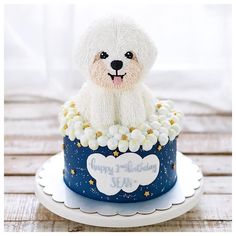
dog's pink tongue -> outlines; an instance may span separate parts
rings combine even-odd
[[[113,81],[114,84],[116,85],[120,85],[122,83],[122,79],[121,76],[114,76]]]

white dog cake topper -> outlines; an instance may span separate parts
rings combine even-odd
[[[83,86],[76,97],[76,102],[77,108],[80,112],[96,129],[107,128],[115,124],[120,124],[126,126],[137,126],[143,123],[149,116],[153,114],[155,108],[153,98],[148,88],[143,84],[143,80],[146,73],[150,68],[155,60],[157,52],[155,47],[146,34],[138,27],[134,24],[119,18],[113,19],[105,19],[95,23],[89,29],[84,35],[79,44],[77,59],[79,68],[87,79],[87,81]]]

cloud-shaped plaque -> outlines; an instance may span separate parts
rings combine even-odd
[[[141,184],[143,186],[151,184],[155,180],[158,175],[160,166],[160,162],[157,156],[152,154],[142,158],[136,153],[125,153],[117,157],[111,156],[105,157],[104,155],[97,153],[90,155],[87,160],[87,168],[90,174],[96,181],[96,185],[99,191],[109,196],[117,194],[121,190],[128,193],[134,192]]]

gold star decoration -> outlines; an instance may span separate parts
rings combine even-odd
[[[72,175],[75,175],[76,173],[77,172],[73,169],[70,170],[72,171],[70,171]]]
[[[128,136],[124,134],[121,136],[121,140],[128,140]]]
[[[102,136],[102,132],[101,131],[97,131],[96,134],[97,139],[98,137]]]
[[[119,155],[119,152],[117,150],[113,152],[113,156],[116,157],[120,156]]]
[[[92,180],[89,180],[89,184],[92,185],[94,184],[94,180],[90,179]]]
[[[152,134],[153,132],[153,130],[152,129],[148,129],[147,132],[148,134]]]
[[[81,147],[81,143],[79,141],[77,144],[78,149],[79,148]]]
[[[162,147],[161,145],[158,145],[157,149],[159,150],[157,151],[161,151]]]
[[[144,194],[145,197],[147,197],[151,194],[150,193],[149,191],[145,191]]]
[[[174,170],[176,170],[176,164],[174,163],[172,163],[171,168]]]
[[[176,122],[172,119],[168,121],[170,122],[171,126],[172,125]]]

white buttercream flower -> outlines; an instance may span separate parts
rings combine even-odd
[[[122,134],[120,133],[116,133],[116,135],[115,133],[113,137],[118,140],[120,140],[122,136]]]
[[[71,120],[75,115],[75,113],[71,111],[69,111],[66,116],[67,121]]]
[[[94,139],[96,137],[96,133],[94,129],[90,127],[88,127],[84,129],[84,133],[88,138],[89,139]]]
[[[166,116],[164,115],[159,115],[158,117],[158,121],[161,123],[165,121],[166,120]]]
[[[78,117],[74,117],[72,121],[73,121],[74,125],[74,129],[76,130],[77,129],[82,129],[83,128],[83,124],[82,121],[75,119]]]
[[[106,146],[108,141],[108,137],[104,135],[103,135],[99,137],[98,138],[97,140],[100,147],[101,145],[102,147]]]
[[[140,146],[140,144],[137,140],[133,139],[129,141],[129,150],[132,152],[137,152],[139,150]]]
[[[172,124],[172,129],[174,129],[176,131],[177,135],[179,134],[181,130],[180,125],[176,124],[174,124],[173,126]]]
[[[140,130],[136,129],[134,129],[131,133],[131,138],[134,139],[138,139],[142,134],[142,132]]]
[[[81,116],[75,115],[73,118],[74,121],[77,121],[83,123],[84,121],[83,117]]]
[[[143,150],[148,151],[152,149],[153,145],[150,140],[146,139],[145,139],[142,144],[142,146]]]
[[[152,145],[156,144],[157,140],[157,139],[156,135],[152,134],[148,134],[147,136],[146,134],[146,140],[150,141]]]
[[[170,141],[173,141],[176,137],[177,135],[176,130],[171,128],[169,131],[169,137]]]
[[[159,141],[162,146],[166,145],[168,142],[168,137],[166,133],[161,133],[159,136]]]
[[[118,144],[119,151],[124,152],[126,152],[127,151],[129,146],[129,142],[126,140],[120,140]]]
[[[70,140],[73,141],[75,140],[75,136],[74,129],[69,127],[68,131],[68,135]]]
[[[173,116],[173,114],[170,119],[171,121],[175,121],[172,123],[178,123],[176,124],[180,123],[180,120],[181,118],[177,116]]]
[[[159,130],[155,129],[154,128],[153,133],[158,139],[160,133]]]
[[[149,128],[150,130],[150,125],[146,124],[148,123],[144,123],[139,126],[140,131],[144,132],[148,130]]]
[[[159,129],[161,127],[161,123],[157,121],[152,121],[154,122],[150,122],[152,123],[150,124],[153,129]]]
[[[162,115],[166,115],[168,113],[168,109],[162,106],[160,107],[162,108],[158,109],[158,114]]]
[[[168,130],[169,129],[171,125],[169,121],[167,120],[164,121],[163,122],[162,120],[161,125]]]
[[[159,130],[160,133],[166,133],[164,134],[168,135],[168,129],[164,127],[161,127]]]
[[[111,138],[107,141],[107,145],[110,150],[115,150],[117,148],[118,144],[118,140],[114,138]]]
[[[121,134],[125,134],[129,133],[129,128],[124,126],[120,126],[119,129],[119,133]]]
[[[149,118],[150,123],[151,122],[154,122],[158,120],[158,116],[156,115],[151,115]]]
[[[88,145],[88,139],[86,135],[84,135],[80,138],[80,142],[83,147],[87,147]]]
[[[75,129],[75,135],[77,139],[79,139],[84,135],[84,131],[83,128],[79,128]]]
[[[96,139],[92,139],[90,140],[89,140],[88,144],[90,149],[95,150],[99,149],[98,148],[98,143]]]

